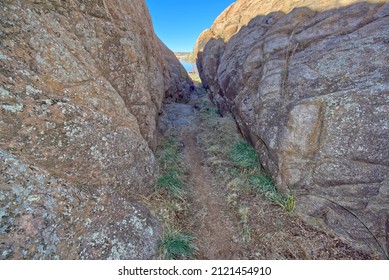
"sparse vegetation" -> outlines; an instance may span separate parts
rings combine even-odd
[[[233,146],[230,152],[230,155],[232,159],[239,167],[251,170],[256,169],[259,167],[259,161],[258,156],[254,148],[248,143],[244,141],[237,141]]]
[[[181,156],[181,155],[178,149],[178,145],[176,140],[172,138],[168,138],[164,139],[163,145],[161,148],[161,154],[159,158],[159,160],[163,168],[166,168],[172,165],[176,165],[178,160]]]
[[[198,72],[197,71],[194,73],[188,73],[189,76],[197,87],[199,87],[201,84],[201,79]]]
[[[186,201],[186,189],[185,168],[182,164],[182,154],[180,150],[180,138],[173,134],[169,134],[160,138],[160,144],[156,153],[160,168],[160,174],[156,181],[155,190],[150,197],[153,211],[165,230],[160,245],[160,259],[188,259],[192,258],[195,251],[195,247],[193,239],[190,235],[181,233],[186,231],[187,224],[188,204]]]
[[[238,207],[238,213],[240,217],[240,223],[242,227],[242,231],[243,241],[248,242],[250,239],[251,234],[249,225],[248,220],[249,207],[244,205],[242,205]]]
[[[271,177],[265,174],[258,175],[253,175],[249,177],[250,186],[260,193],[270,201],[278,205],[288,212],[293,212],[295,205],[295,200],[293,196],[289,196],[285,197],[278,192],[273,181]]]
[[[180,170],[179,170],[175,168],[168,168],[164,173],[164,175],[160,176],[157,180],[157,187],[165,187],[171,195],[178,197],[182,197],[182,196],[184,192],[182,178],[181,180],[181,175]]]
[[[188,73],[184,70],[186,69],[180,69],[180,73],[181,79],[185,80],[188,76]]]
[[[172,195],[176,197],[182,197],[184,193],[183,182],[183,173],[182,168],[180,164],[181,153],[179,151],[177,142],[172,138],[167,138],[164,142],[159,159],[161,170],[160,175],[157,180],[156,184],[156,188],[165,188]]]
[[[193,241],[193,237],[187,234],[182,233],[177,229],[169,228],[165,233],[162,239],[161,244],[162,258],[166,260],[192,259],[196,249]]]
[[[217,123],[218,122],[214,123],[215,119],[211,117],[220,117],[220,113],[217,107],[216,107],[212,104],[208,98],[201,98],[197,103],[198,108],[200,113],[200,117],[202,121],[206,121],[207,122],[211,125],[213,126],[216,124],[217,126]]]
[[[189,57],[191,56],[191,52],[174,52],[175,56],[180,60],[187,61],[189,61]]]
[[[243,169],[242,172],[251,172],[247,179],[249,186],[261,194],[265,197],[270,201],[282,207],[285,211],[290,212],[294,210],[295,204],[295,200],[293,196],[284,197],[283,195],[279,193],[271,177],[263,172],[260,167],[259,160],[258,156],[254,148],[248,143],[244,141],[238,141],[231,147],[230,154],[231,158],[235,164],[239,167]]]

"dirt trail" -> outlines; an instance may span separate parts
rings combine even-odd
[[[183,163],[187,170],[188,189],[190,230],[195,239],[198,250],[196,257],[200,259],[239,259],[242,247],[237,240],[236,236],[239,235],[239,222],[230,210],[226,204],[226,200],[220,188],[205,163],[203,152],[196,138],[199,131],[198,125],[194,108],[197,100],[197,95],[192,95],[190,101],[186,104],[174,103],[165,105],[165,113],[163,121],[166,127],[170,127],[176,135],[180,135],[184,147],[183,154],[184,154]]]
[[[185,161],[188,165],[190,170],[189,178],[193,186],[191,191],[192,199],[192,212],[195,219],[194,232],[201,259],[235,259],[239,258],[239,251],[241,247],[233,240],[237,230],[234,225],[233,218],[229,212],[228,208],[225,204],[225,199],[221,197],[216,184],[210,175],[208,171],[204,166],[204,158],[200,149],[196,141],[196,131],[193,127],[184,129],[185,157]]]

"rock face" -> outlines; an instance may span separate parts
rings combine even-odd
[[[1,258],[24,259],[148,259],[154,256],[161,231],[158,223],[145,207],[140,204],[112,191],[110,186],[101,187],[92,192],[80,190],[80,187],[49,175],[46,171],[21,161],[10,154],[0,150],[0,167],[1,175],[0,187],[1,225],[0,230],[1,244]]]
[[[221,111],[231,111],[244,135],[251,141],[258,151],[263,167],[272,175],[281,191],[297,196],[297,211],[313,223],[324,225],[359,247],[387,258],[389,234],[387,224],[389,211],[389,3],[354,3],[355,1],[266,1],[240,0],[233,4],[217,18],[212,27],[201,34],[196,45],[200,75],[212,98]]]
[[[53,0],[37,1],[17,1],[5,0],[0,2],[0,175],[0,259],[106,259],[149,259],[155,257],[161,229],[158,223],[144,206],[134,200],[135,195],[148,193],[154,182],[157,166],[152,150],[156,144],[156,123],[166,89],[171,87],[169,67],[164,59],[160,44],[154,33],[146,5],[143,0],[114,1],[57,1]]]
[[[168,71],[166,71],[165,80],[165,102],[187,101],[190,97],[191,92],[193,92],[195,87],[187,72],[173,52],[161,41],[159,40],[161,46],[163,57],[168,67]]]

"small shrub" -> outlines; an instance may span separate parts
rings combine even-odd
[[[259,165],[259,159],[257,154],[254,148],[248,143],[244,141],[240,141],[236,143],[235,143],[231,149],[230,151],[230,155],[235,164],[242,168],[249,169],[254,169],[258,167]]]
[[[265,174],[260,174],[262,175],[253,175],[249,177],[249,181],[252,187],[253,187],[259,190],[260,191],[264,191],[269,192],[267,191],[275,192],[276,190],[273,180],[271,177]]]
[[[168,229],[164,235],[161,242],[162,254],[162,258],[168,260],[187,259],[191,259],[196,249],[193,242],[193,238],[189,235],[180,233],[177,229]]]
[[[167,148],[164,152],[160,159],[160,162],[163,164],[167,164],[176,162],[180,157],[180,153],[174,149]]]

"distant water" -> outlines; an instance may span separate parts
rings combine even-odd
[[[193,69],[193,68],[192,64],[186,61],[180,61],[181,63],[184,67],[187,72],[191,72]],[[195,64],[194,65],[194,70],[197,71],[197,68]]]

